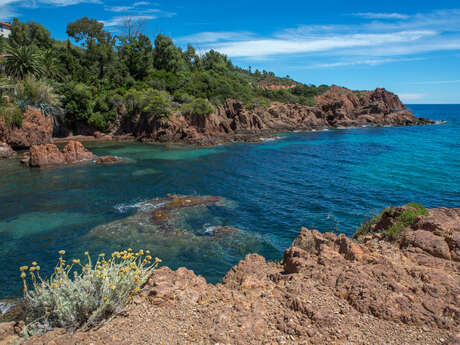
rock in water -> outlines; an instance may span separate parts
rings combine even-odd
[[[8,144],[0,142],[0,159],[5,159],[10,158],[16,155],[16,153]]]
[[[62,153],[55,144],[51,144],[39,145],[35,145],[30,148],[30,153],[28,161],[26,157],[23,162],[26,163],[31,167],[36,167],[53,166],[77,163],[78,162],[96,159],[97,156],[85,149],[81,143],[76,141],[71,141],[63,148]]]

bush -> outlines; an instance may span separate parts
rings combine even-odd
[[[182,106],[183,113],[201,116],[206,116],[212,113],[214,110],[207,100],[200,98],[193,100],[191,103],[185,104]]]
[[[171,113],[171,96],[167,92],[163,91],[155,90],[151,90],[148,94],[148,102],[147,106],[145,106],[143,110],[147,113],[152,114],[156,117],[163,119],[167,119]]]
[[[394,240],[398,238],[402,230],[407,227],[412,225],[419,216],[427,216],[429,213],[425,207],[418,203],[412,202],[404,206],[408,208],[401,214],[394,218],[392,226],[386,229],[375,229],[378,231],[383,231],[386,237],[391,240]],[[390,207],[383,210],[381,213],[376,216],[371,218],[367,218],[359,228],[355,230],[353,238],[358,239],[374,231],[374,225],[378,223],[382,217],[382,216],[386,214],[390,216],[394,215],[395,207]]]
[[[97,260],[93,266],[90,255],[86,252],[87,262],[84,266],[78,259],[74,259],[69,265],[63,257],[66,251],[59,251],[60,257],[52,275],[49,279],[45,280],[40,276],[40,267],[34,261],[29,269],[27,265],[20,268],[21,274],[24,284],[24,301],[28,321],[35,320],[27,327],[31,334],[57,327],[72,330],[79,328],[87,329],[98,325],[105,319],[123,310],[129,300],[140,288],[146,281],[161,260],[157,258],[151,263],[152,258],[147,251],[140,250],[136,253],[130,249],[113,253],[107,261],[104,254],[99,254]],[[33,289],[28,288],[26,271],[29,270]]]
[[[94,128],[99,130],[103,131],[107,129],[107,124],[103,116],[100,112],[95,112],[97,113],[93,113],[88,120],[88,124]]]

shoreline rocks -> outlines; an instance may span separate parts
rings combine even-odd
[[[57,166],[73,164],[81,162],[96,160],[96,163],[101,164],[112,164],[121,162],[121,158],[110,156],[105,156],[99,157],[88,151],[79,141],[69,141],[67,145],[60,151],[58,147],[54,144],[34,145],[30,148],[29,152],[25,154],[21,162],[30,167],[36,167]]]
[[[155,270],[139,295],[135,297],[122,316],[110,320],[97,329],[88,332],[78,331],[71,333],[57,330],[25,340],[24,344],[83,344],[136,343],[145,342],[151,344],[313,344],[317,345],[336,344],[439,344],[458,344],[460,321],[460,262],[457,257],[460,240],[460,209],[430,209],[427,215],[418,216],[413,223],[404,228],[399,239],[391,241],[382,237],[380,230],[366,234],[360,243],[345,236],[302,228],[299,235],[285,252],[282,262],[268,262],[258,254],[249,254],[228,272],[219,285],[208,284],[205,279],[184,268],[174,271],[165,266]],[[438,251],[440,241],[445,241],[449,252]],[[431,237],[417,235],[421,231],[429,233]],[[432,236],[441,237],[434,241]]]
[[[16,153],[11,147],[11,146],[5,143],[0,142],[0,159],[8,159],[13,157],[17,154]]]

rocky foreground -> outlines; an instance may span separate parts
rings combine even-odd
[[[355,91],[332,85],[328,91],[317,97],[315,106],[305,106],[301,104],[273,102],[268,108],[260,106],[249,109],[242,103],[230,99],[222,106],[214,107],[214,112],[208,115],[183,114],[179,111],[175,113],[166,121],[150,117],[142,117],[127,119],[120,114],[116,115],[116,119],[108,133],[95,132],[83,125],[75,134],[85,134],[70,137],[63,140],[134,140],[158,142],[175,142],[199,145],[213,145],[225,142],[238,141],[259,141],[261,136],[266,136],[278,131],[287,131],[302,130],[306,131],[330,128],[346,128],[368,126],[403,126],[431,124],[435,122],[422,118],[418,118],[408,111],[397,95],[380,88],[373,91]],[[64,124],[50,116],[45,116],[37,109],[29,109],[24,113],[21,128],[7,126],[0,115],[0,140],[15,149],[25,149],[35,145],[50,144],[61,139],[53,137],[53,133],[70,133],[69,129],[63,128]],[[0,158],[9,156],[4,153]]]
[[[176,271],[163,267],[155,271],[144,288],[128,307],[125,313],[88,332],[67,333],[63,330],[57,330],[22,341],[27,344],[314,344],[460,344],[460,209],[441,208],[429,210],[428,215],[419,217],[401,232],[397,240],[389,241],[386,234],[407,207],[394,209],[384,214],[368,233],[363,234],[357,242],[343,235],[325,234],[304,228],[279,263],[266,262],[264,258],[255,254],[249,255],[227,273],[221,284],[207,284],[205,279],[184,268]],[[1,325],[5,339],[13,339],[15,322]]]

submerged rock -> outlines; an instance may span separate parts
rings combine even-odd
[[[111,156],[100,156],[96,161],[97,164],[112,164],[121,162],[121,159],[117,157]]]

